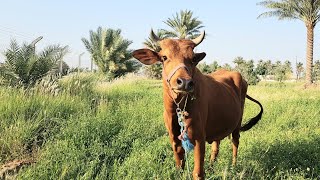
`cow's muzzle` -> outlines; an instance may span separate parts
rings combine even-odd
[[[176,86],[174,87],[171,86],[170,82],[175,73],[181,68],[186,70],[188,74],[188,75],[192,77],[191,74],[190,69],[189,71],[188,67],[183,64],[180,64],[174,68],[169,74],[168,76],[166,75],[164,71],[163,72],[163,78],[165,78],[167,82],[170,89],[174,91],[173,92],[177,93],[181,93],[186,94],[190,93],[194,91],[194,83],[192,79],[193,78],[185,79],[187,78],[178,77],[176,80]],[[164,68],[164,63],[163,65],[163,70]]]
[[[177,89],[175,89],[182,92],[186,92],[188,93],[193,92],[194,88],[194,83],[192,79],[177,78]]]

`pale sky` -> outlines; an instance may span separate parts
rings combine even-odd
[[[82,37],[89,38],[89,30],[95,30],[100,26],[107,28],[121,29],[123,37],[133,41],[130,49],[138,49],[143,47],[142,43],[148,37],[150,29],[167,28],[163,21],[181,10],[192,10],[195,16],[202,20],[207,35],[205,40],[197,48],[197,52],[207,52],[206,62],[210,63],[215,59],[220,64],[231,63],[235,57],[239,56],[257,61],[261,59],[267,59],[284,61],[289,59],[294,65],[296,57],[305,64],[306,42],[306,29],[303,23],[297,20],[293,21],[279,21],[275,18],[256,19],[258,15],[267,10],[262,7],[256,5],[257,0],[234,1],[176,0],[147,1],[143,0],[127,1],[123,0],[111,1],[93,0],[89,1],[79,0],[57,0],[53,1],[45,0],[0,0],[0,51],[2,52],[8,47],[10,39],[14,38],[20,42],[30,42],[38,36],[45,36],[37,45],[37,49],[41,49],[47,45],[55,43],[63,45],[69,45],[71,51],[64,59],[68,64],[74,67],[78,64],[79,53],[86,52],[82,59],[81,67],[89,67],[90,57],[81,40]],[[314,59],[319,59],[319,29],[318,25],[315,29]],[[4,57],[0,55],[0,62],[4,62]]]

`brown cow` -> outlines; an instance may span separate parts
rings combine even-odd
[[[194,145],[194,162],[193,179],[204,179],[205,174],[204,169],[205,141],[212,144],[211,161],[215,160],[218,154],[220,141],[229,135],[232,135],[233,159],[235,165],[240,137],[239,132],[248,130],[258,122],[261,118],[263,111],[262,105],[257,101],[247,95],[247,83],[238,72],[232,72],[224,70],[220,70],[209,75],[202,74],[195,66],[205,57],[206,53],[194,53],[194,48],[201,43],[205,35],[204,31],[200,36],[193,40],[181,39],[159,39],[151,30],[151,38],[159,42],[161,49],[159,53],[148,49],[140,49],[133,52],[133,56],[144,64],[150,65],[160,61],[163,65],[163,87],[164,111],[164,119],[166,127],[169,133],[171,143],[177,167],[184,168],[184,157],[185,151],[182,146],[180,127],[178,122],[177,113],[177,108],[184,110],[184,104],[186,104],[184,115],[185,131],[192,144]],[[259,114],[242,127],[241,125],[244,107],[245,98],[255,102],[259,105],[261,109]]]

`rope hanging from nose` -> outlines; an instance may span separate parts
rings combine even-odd
[[[162,71],[163,77],[164,78],[165,78],[169,88],[171,98],[177,107],[176,111],[179,125],[180,125],[180,131],[179,140],[181,140],[183,149],[187,152],[189,152],[193,150],[194,149],[194,145],[192,144],[188,135],[187,129],[185,121],[185,117],[188,116],[188,112],[185,110],[186,108],[187,103],[189,95],[189,94],[181,98],[181,100],[177,103],[175,99],[173,98],[173,94],[172,94],[174,91],[170,83],[171,79],[174,75],[180,68],[185,68],[187,71],[189,75],[190,71],[190,70],[183,64],[182,63],[175,67],[169,74],[167,77],[164,71],[164,63],[162,63],[163,67],[163,73]],[[180,108],[180,104],[185,97],[185,101],[183,109]]]
[[[187,128],[185,122],[185,116],[188,116],[188,112],[186,111],[185,110],[188,99],[188,93],[185,100],[185,104],[182,111],[179,107],[176,110],[177,115],[178,119],[178,122],[180,126],[180,133],[181,133],[178,137],[179,140],[181,140],[183,149],[187,152],[189,152],[193,150],[194,149],[194,145],[191,142],[188,136]]]

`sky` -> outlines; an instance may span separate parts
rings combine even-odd
[[[203,22],[206,38],[197,48],[197,52],[206,52],[205,63],[211,63],[215,60],[220,64],[231,63],[237,56],[241,56],[245,59],[264,60],[270,59],[274,62],[278,60],[282,61],[289,60],[294,64],[297,59],[305,64],[306,42],[306,29],[304,23],[298,20],[288,21],[280,21],[275,18],[263,18],[257,19],[258,15],[268,10],[257,5],[257,0],[234,1],[200,0],[167,0],[155,1],[137,0],[133,1],[125,0],[110,1],[94,0],[57,0],[53,1],[45,0],[0,0],[0,62],[5,61],[2,53],[9,45],[11,39],[15,39],[19,42],[30,42],[40,36],[44,37],[37,45],[38,51],[51,44],[69,45],[70,53],[63,59],[72,67],[78,66],[78,56],[83,52],[81,67],[90,67],[90,55],[86,50],[81,40],[82,36],[88,39],[90,30],[96,30],[99,26],[106,28],[121,29],[123,37],[134,42],[129,46],[132,50],[143,48],[143,43],[148,36],[151,29],[168,28],[163,22],[181,10],[191,10],[196,17]],[[315,27],[314,59],[319,59],[319,28]]]

